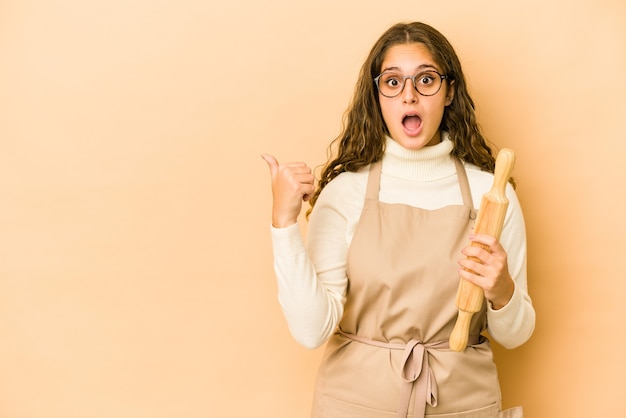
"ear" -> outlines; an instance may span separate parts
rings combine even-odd
[[[454,98],[455,92],[455,82],[453,79],[449,84],[447,91],[445,106],[449,106],[452,102]]]

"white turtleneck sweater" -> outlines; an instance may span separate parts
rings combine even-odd
[[[362,210],[369,171],[367,167],[358,172],[344,172],[331,181],[321,192],[309,219],[305,246],[298,223],[285,228],[271,228],[274,256],[274,264],[278,285],[278,298],[291,333],[298,342],[308,348],[316,348],[325,342],[335,330],[342,316],[347,288],[346,263],[348,250]],[[450,153],[453,145],[444,132],[441,143],[418,150],[408,150],[388,137],[383,158],[379,200],[386,203],[398,203],[431,210],[446,206],[463,204],[454,162]],[[519,202],[512,187],[507,185],[508,208],[500,241],[507,253],[509,271],[515,283],[515,291],[509,303],[500,310],[487,309],[488,333],[502,345],[509,348],[517,347],[529,339],[534,329],[535,313],[527,291],[526,242],[525,226]],[[465,164],[475,209],[479,209],[482,196],[492,187],[493,175],[470,164]]]

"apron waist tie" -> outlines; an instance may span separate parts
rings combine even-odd
[[[406,418],[408,413],[411,391],[415,385],[415,409],[413,417],[417,418],[425,416],[426,403],[432,407],[437,407],[437,383],[428,362],[428,349],[449,349],[449,341],[445,340],[426,344],[413,338],[406,344],[381,342],[345,332],[338,328],[338,333],[351,340],[380,348],[395,350],[404,350],[401,376],[405,383],[400,395],[397,418]],[[468,347],[481,343],[480,335],[470,335],[468,341]]]

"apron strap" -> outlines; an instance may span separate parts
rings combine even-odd
[[[470,189],[466,171],[463,163],[457,158],[453,157],[454,162],[455,164],[460,187],[463,200],[465,206],[471,209],[474,216],[470,218],[474,220],[476,213],[472,210],[474,209],[473,200],[471,194],[471,189]]]
[[[380,160],[375,162],[371,163],[369,171],[368,182],[366,192],[365,200],[378,200],[380,184],[380,180],[382,167],[382,161]]]

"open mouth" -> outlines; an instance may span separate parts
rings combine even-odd
[[[422,124],[422,119],[418,115],[414,114],[408,114],[403,117],[402,122],[405,131],[409,134],[413,134],[418,132]]]

